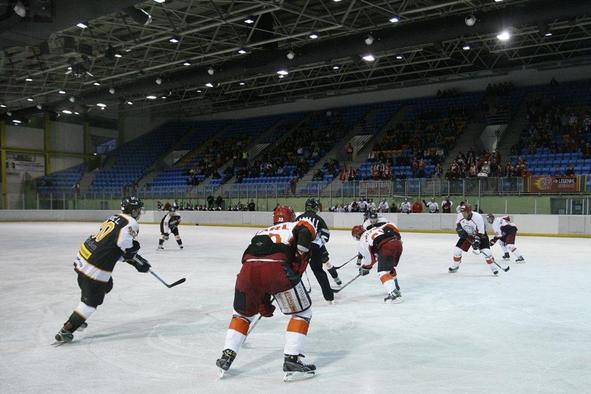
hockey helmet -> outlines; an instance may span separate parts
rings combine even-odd
[[[492,224],[493,223],[495,218],[494,214],[490,213],[487,214],[487,219],[488,223]]]
[[[275,225],[280,223],[289,222],[293,221],[295,218],[295,214],[292,208],[288,206],[279,206],[275,208],[273,215],[273,224]]]
[[[169,206],[169,212],[176,212],[178,210],[178,206],[176,202],[173,203],[173,204]]]
[[[123,198],[121,202],[121,209],[122,213],[128,214],[137,220],[141,216],[143,208],[143,202],[137,197],[133,196],[129,196]]]
[[[371,224],[374,225],[378,222],[378,215],[376,211],[371,211],[368,217],[368,220],[369,218]]]
[[[318,212],[320,209],[320,202],[318,199],[314,198],[308,198],[305,203],[305,210],[307,211],[311,211]]]
[[[358,240],[359,240],[361,236],[364,232],[365,231],[362,225],[355,225],[354,227],[353,225],[351,232],[352,236]]]

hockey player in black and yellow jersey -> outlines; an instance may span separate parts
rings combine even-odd
[[[138,220],[141,214],[143,202],[135,197],[127,197],[122,200],[121,207],[122,214],[113,215],[103,222],[98,233],[89,237],[81,246],[74,262],[74,269],[78,275],[78,284],[81,290],[81,301],[55,337],[56,343],[72,342],[74,330],[87,328],[86,321],[103,302],[105,295],[110,292],[113,286],[113,281],[111,275],[116,263],[120,261],[124,261],[132,265],[140,272],[149,272],[150,264],[137,253],[140,248],[139,242],[135,239],[139,232]]]

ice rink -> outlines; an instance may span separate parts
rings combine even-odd
[[[276,310],[274,318],[261,320],[222,381],[217,379],[215,361],[220,354],[232,310],[233,288],[243,251],[256,229],[194,226],[179,227],[186,249],[180,252],[172,239],[166,243],[167,251],[156,252],[158,226],[142,224],[139,239],[142,245],[141,253],[169,282],[186,275],[187,282],[171,290],[125,263],[119,263],[114,272],[114,288],[90,320],[88,329],[75,335],[74,343],[52,347],[53,337],[80,300],[72,261],[81,242],[100,227],[95,223],[0,223],[0,259],[2,278],[0,288],[0,393],[407,393],[582,393],[591,391],[591,239],[518,237],[517,244],[528,261],[494,278],[480,256],[467,253],[458,274],[447,274],[455,241],[455,235],[403,233],[404,250],[398,271],[404,301],[399,304],[383,304],[384,293],[375,270],[338,294],[334,305],[325,304],[311,271],[313,314],[304,361],[317,364],[318,376],[305,381],[282,383],[283,340],[287,319]],[[349,232],[334,230],[328,247],[333,264],[340,264],[354,255],[354,242]],[[354,261],[339,271],[346,282],[357,273]],[[495,257],[500,261],[501,250],[494,246]]]

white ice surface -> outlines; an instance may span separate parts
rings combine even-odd
[[[287,318],[276,312],[275,317],[260,322],[222,381],[216,378],[215,359],[220,355],[231,313],[234,281],[240,266],[240,257],[255,229],[182,226],[180,232],[187,248],[180,252],[172,239],[166,243],[167,251],[156,252],[158,226],[141,225],[142,254],[152,263],[154,269],[171,282],[185,275],[188,282],[168,290],[148,274],[141,274],[123,262],[114,271],[114,288],[90,320],[88,330],[76,334],[74,343],[55,348],[49,344],[80,299],[72,262],[80,243],[99,228],[93,223],[0,224],[0,393],[311,393],[582,393],[591,391],[591,240],[583,239],[518,237],[518,245],[527,259],[526,265],[511,264],[511,270],[494,278],[480,257],[467,253],[457,275],[446,273],[456,236],[450,235],[403,234],[405,248],[398,271],[404,302],[400,304],[383,304],[383,290],[375,271],[357,280],[337,296],[336,305],[326,305],[311,271],[313,316],[307,342],[306,361],[316,363],[319,375],[307,381],[282,383],[282,349]],[[333,263],[339,264],[354,254],[353,241],[347,232],[334,231],[328,246]],[[339,271],[345,281],[357,274],[354,262]]]

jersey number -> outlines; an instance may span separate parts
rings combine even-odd
[[[98,243],[99,242],[110,233],[114,230],[115,226],[115,223],[108,221],[107,221],[102,224],[100,229],[98,233],[95,235],[95,239]]]

